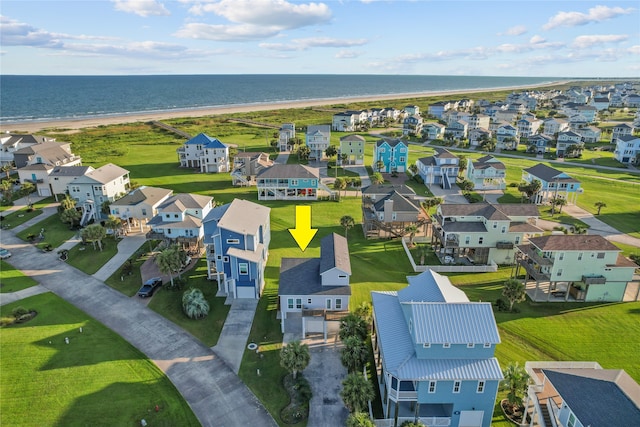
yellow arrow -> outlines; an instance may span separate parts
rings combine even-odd
[[[318,230],[311,228],[311,206],[296,206],[295,223],[295,228],[291,229],[288,229],[301,250],[304,252]]]

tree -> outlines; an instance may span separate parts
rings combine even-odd
[[[433,207],[437,206],[442,203],[442,198],[436,197],[432,197],[434,198],[429,198],[424,200],[421,204],[422,208],[427,212],[427,215],[429,215],[430,208]]]
[[[77,209],[73,208],[69,208],[61,212],[60,217],[61,221],[65,223],[69,223],[69,229],[73,229],[76,224],[80,221],[81,217],[81,213]]]
[[[201,290],[197,288],[192,288],[184,292],[182,299],[183,312],[191,319],[202,319],[206,317],[210,311],[210,307]]]
[[[342,165],[347,164],[349,159],[349,155],[345,153],[344,153],[340,155],[341,166]]]
[[[375,163],[376,171],[379,172],[385,167],[385,166],[384,162],[380,159]]]
[[[459,186],[464,194],[465,193],[472,191],[474,187],[474,185],[472,181],[466,179],[462,179],[458,184],[458,188]]]
[[[342,381],[343,388],[340,395],[346,407],[353,413],[360,412],[367,407],[367,402],[374,399],[375,395],[372,384],[360,373],[351,373]]]
[[[509,311],[513,311],[513,305],[517,302],[523,302],[526,298],[526,289],[524,284],[519,280],[512,278],[513,279],[508,279],[505,283],[502,291],[502,295],[507,298],[510,304],[509,307]]]
[[[371,178],[372,183],[378,185],[383,184],[385,180],[384,179],[384,178],[380,172],[374,172]]]
[[[65,197],[61,200],[60,205],[61,209],[64,211],[70,209],[75,208],[76,204],[77,203],[75,199],[70,196],[69,194],[65,194]]]
[[[518,186],[518,190],[522,193],[526,195],[528,200],[531,201],[531,198],[541,189],[542,185],[540,181],[535,178],[531,183],[521,182]]]
[[[300,145],[297,151],[297,155],[299,160],[302,161],[308,160],[309,157],[311,152],[310,148],[306,145]]]
[[[464,176],[464,172],[467,168],[467,156],[465,155],[459,155],[459,169],[458,173],[460,176]]]
[[[335,179],[333,186],[333,188],[339,191],[344,190],[346,189],[347,183],[344,178],[340,177],[339,177]]]
[[[160,271],[164,274],[168,274],[170,278],[171,286],[174,287],[174,282],[173,273],[179,270],[181,263],[179,248],[175,245],[173,245],[165,249],[159,253],[155,257],[155,261]]]
[[[11,200],[13,192],[13,183],[9,180],[2,180],[0,184],[0,190],[6,200]]]
[[[413,241],[418,230],[418,227],[414,224],[410,224],[404,229],[405,233],[409,234],[409,246],[412,247],[414,246],[414,241]]]
[[[339,334],[339,338],[344,341],[349,337],[355,336],[363,342],[368,336],[368,325],[366,321],[361,317],[353,313],[349,313],[348,315],[341,319],[340,324]]]
[[[1,168],[2,172],[3,172],[6,174],[6,178],[10,180],[10,178],[11,172],[13,168],[11,164],[12,163],[4,163]]]
[[[586,234],[587,232],[587,226],[580,224],[575,224],[571,226],[571,232],[574,234]]]
[[[526,394],[530,378],[524,367],[520,366],[516,363],[510,363],[503,371],[504,380],[503,380],[501,385],[503,390],[508,390],[507,399],[512,408],[517,408],[522,407],[522,402],[523,398]]]
[[[341,217],[340,222],[341,226],[345,229],[345,238],[348,238],[348,230],[354,226],[355,222],[354,218],[348,215],[346,215]]]
[[[106,236],[106,229],[99,224],[92,224],[83,229],[81,233],[81,236],[84,240],[92,242],[95,251],[97,244],[100,251],[104,250],[103,249],[102,241]]]
[[[370,325],[372,318],[372,308],[371,303],[367,301],[363,301],[358,305],[354,311],[354,314],[359,317],[368,325]]]
[[[121,219],[114,215],[109,215],[108,218],[105,223],[106,228],[112,230],[114,240],[117,236],[118,232],[122,226],[122,222]]]
[[[308,346],[305,344],[301,344],[300,341],[292,341],[285,346],[284,345],[280,351],[280,365],[291,373],[295,380],[297,376],[297,373],[305,369],[308,365],[310,361],[310,354]]]
[[[348,417],[346,421],[346,427],[375,427],[374,423],[366,412],[357,412],[355,413],[351,413]]]
[[[344,347],[341,351],[340,359],[343,365],[347,370],[349,372],[360,372],[368,359],[368,349],[366,343],[357,336],[350,336],[343,340]]]
[[[325,149],[325,153],[328,158],[332,158],[332,157],[337,155],[337,150],[335,146],[334,145],[330,145]]]
[[[19,193],[21,197],[25,197],[27,202],[27,206],[31,206],[31,201],[30,197],[31,193],[35,191],[35,185],[30,182],[26,181],[21,185]]]
[[[606,203],[602,201],[598,201],[594,204],[597,209],[598,209],[596,215],[600,215],[601,209],[607,207]]]
[[[415,163],[408,166],[408,170],[412,173],[412,178],[416,176],[418,176],[418,168],[416,164]]]
[[[562,207],[566,205],[567,205],[567,201],[564,197],[558,196],[556,196],[551,198],[550,202],[552,206],[552,215],[556,214],[555,213],[555,207],[558,206],[560,207],[559,212],[561,215],[562,211]]]
[[[279,140],[277,139],[273,139],[271,140],[270,141],[270,146],[275,150],[273,151],[278,151],[277,149],[278,143],[279,145]]]

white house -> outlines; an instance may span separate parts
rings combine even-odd
[[[229,147],[217,139],[210,137],[204,133],[200,133],[188,141],[181,147],[176,150],[178,154],[181,167],[198,168],[200,172],[207,173],[230,172]]]
[[[172,190],[156,187],[142,186],[133,190],[125,196],[110,204],[109,208],[111,214],[118,217],[127,223],[130,231],[131,226],[139,226],[140,231],[144,231],[144,226],[155,216],[158,214],[158,207],[164,203],[173,193]]]
[[[309,158],[319,160],[323,158],[324,152],[330,145],[331,131],[330,125],[315,125],[313,126],[308,126],[306,134],[306,144],[309,148],[311,152]]]
[[[632,135],[626,135],[616,138],[616,146],[614,156],[619,162],[626,164],[638,164],[640,153],[640,138]]]

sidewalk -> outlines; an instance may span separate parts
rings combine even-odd
[[[0,293],[0,306],[15,302],[32,296],[48,292],[50,291],[42,285],[36,285],[16,292],[10,293]]]
[[[117,253],[93,275],[93,277],[104,282],[112,275],[147,241],[144,233],[138,233],[136,234],[130,234],[124,237],[117,245]]]

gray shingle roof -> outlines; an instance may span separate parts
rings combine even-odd
[[[141,187],[135,189],[125,196],[112,203],[112,205],[123,206],[125,205],[130,206],[136,205],[142,202],[146,202],[152,206],[159,202],[159,201],[172,194],[172,190],[156,187],[141,186]]]
[[[389,146],[394,147],[399,144],[403,144],[406,145],[405,142],[398,138],[388,138],[384,137],[386,138],[382,138],[375,143],[378,147],[385,143],[387,143]]]
[[[158,207],[163,210],[171,204],[173,204],[178,201],[187,209],[202,209],[208,205],[213,199],[213,197],[200,195],[196,194],[186,193],[178,193],[166,200],[163,204]]]
[[[414,202],[408,199],[399,193],[394,191],[390,194],[376,201],[374,207],[377,212],[381,212],[385,210],[384,209],[385,201],[389,200],[393,200],[393,212],[411,212],[416,214],[420,212],[420,207]]]
[[[345,136],[344,136],[340,138],[340,142],[365,142],[365,138],[359,135],[353,134]]]
[[[502,221],[509,220],[512,216],[539,217],[538,206],[531,204],[502,204],[476,203],[474,204],[443,204],[439,205],[438,210],[442,213],[442,217],[468,216],[478,216],[486,218],[487,220]]]
[[[95,169],[90,166],[56,166],[51,173],[50,176],[55,177],[62,177],[64,176],[69,177],[73,177],[82,176],[91,171]]]
[[[402,184],[403,185],[370,185],[362,189],[362,194],[371,195],[387,195],[396,192],[405,196],[415,196],[416,194],[414,190],[409,187]]]
[[[83,176],[77,178],[74,182],[82,183],[87,182],[97,182],[102,184],[106,184],[111,182],[129,173],[129,171],[114,164],[108,163],[94,170],[89,172]]]
[[[528,173],[533,176],[541,179],[547,182],[553,181],[557,177],[563,173],[563,172],[541,163],[540,163],[530,168],[524,169]],[[560,178],[559,180],[563,182],[580,182],[570,177],[568,178]]]
[[[257,177],[261,179],[268,179],[272,178],[276,179],[319,179],[319,169],[303,165],[295,164],[274,164],[274,165],[260,172]]]
[[[543,251],[558,251],[562,250],[571,251],[579,250],[588,251],[620,251],[620,249],[600,235],[550,235],[546,236],[529,238],[529,242]]]
[[[282,258],[281,262],[278,295],[351,295],[351,290],[350,286],[322,286],[320,272],[320,258]]]
[[[349,253],[347,239],[344,237],[336,233],[332,233],[321,240],[320,274],[325,272],[331,269],[336,268],[345,272],[350,275],[351,273],[351,269]]]

